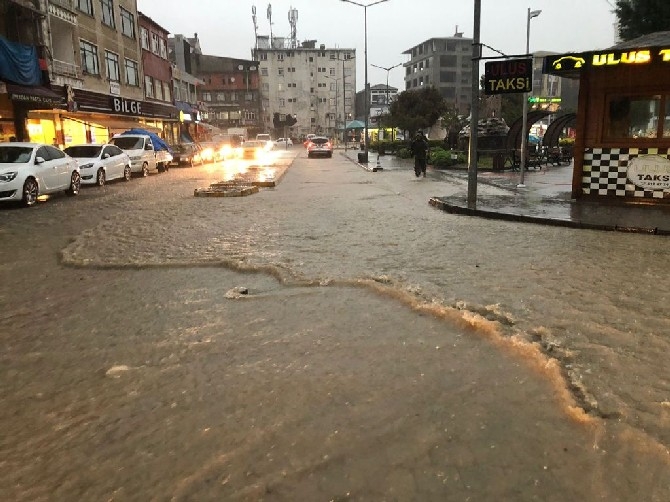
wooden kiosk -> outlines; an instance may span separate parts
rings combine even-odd
[[[607,50],[547,56],[544,60],[543,73],[578,79],[580,84],[574,151],[574,167],[571,196],[576,199],[590,199],[631,203],[670,203],[670,31],[651,34],[615,46]]]

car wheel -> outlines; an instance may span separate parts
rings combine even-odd
[[[37,182],[34,178],[28,178],[24,183],[22,193],[22,198],[23,204],[27,207],[31,207],[37,204],[37,200],[39,193],[39,186]]]
[[[123,174],[123,178],[126,182],[130,181],[132,177],[132,173],[131,168],[128,164],[124,168]]]
[[[142,177],[146,177],[150,174],[149,173],[148,163],[144,162],[142,168],[142,174],[141,172]]]
[[[66,195],[71,197],[79,194],[81,181],[80,174],[76,171],[74,171],[71,176],[71,180],[70,187],[65,191]]]
[[[96,180],[96,185],[101,187],[104,186],[106,181],[105,172],[102,168],[100,168],[97,173]]]

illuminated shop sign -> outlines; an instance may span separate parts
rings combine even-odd
[[[489,95],[532,92],[532,59],[516,59],[513,60],[486,62],[485,67],[485,94]]]
[[[112,97],[111,102],[112,110],[116,113],[126,114],[133,115],[141,115],[142,112],[141,107],[142,102],[118,97]]]
[[[629,180],[635,185],[641,188],[649,190],[666,190],[670,188],[670,160],[665,157],[657,155],[641,155],[630,160],[627,175]]]
[[[528,102],[532,104],[559,104],[562,102],[562,98],[558,97],[546,97],[532,96],[528,96]]]
[[[593,68],[623,66],[646,65],[657,63],[661,64],[666,63],[670,65],[670,48],[664,48],[647,48],[620,50],[612,50],[574,54],[556,55],[545,57],[543,71],[546,73],[558,74],[572,72],[586,68]]]

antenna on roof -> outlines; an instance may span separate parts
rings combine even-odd
[[[254,27],[255,39],[255,48],[258,49],[258,28],[256,12],[256,6],[252,4],[252,18]]]
[[[288,18],[291,29],[291,33],[290,40],[291,48],[297,48],[297,30],[298,10],[290,7],[288,14]]]
[[[267,18],[269,22],[270,26],[270,47],[272,47],[273,34],[272,33],[272,8],[270,2],[267,7]]]

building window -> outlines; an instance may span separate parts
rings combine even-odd
[[[107,77],[109,81],[120,82],[119,56],[116,54],[109,51],[105,51],[105,57],[106,69]]]
[[[334,76],[336,75],[336,71],[335,68],[330,68],[329,71],[329,75]]]
[[[667,119],[660,120],[662,111],[667,109],[667,97],[657,96],[613,96],[608,98],[606,130],[608,139],[654,139],[660,137],[669,137],[670,131],[660,130],[667,125]],[[662,101],[666,101],[664,107]]]
[[[141,48],[145,50],[150,50],[149,39],[149,33],[147,29],[143,27],[140,28],[141,34]]]
[[[284,107],[285,105],[285,99],[283,98],[279,98],[279,107]]]
[[[144,78],[145,90],[145,96],[149,98],[153,98],[154,96],[154,89],[153,78],[149,76],[145,76]]]
[[[331,53],[330,56],[330,60],[334,60],[336,59],[336,55],[333,53]]]
[[[102,18],[102,23],[112,28],[115,28],[115,24],[113,4],[113,0],[101,0],[101,7],[102,13],[101,20]]]
[[[219,102],[225,102],[225,93],[223,92],[218,92],[216,95],[216,101]]]
[[[268,76],[268,69],[266,68],[261,68],[261,75],[264,76]]]
[[[326,68],[324,67],[319,67],[318,70],[319,73],[326,73]]]
[[[168,82],[163,82],[163,89],[164,101],[168,102],[172,102],[171,92],[170,83]]]
[[[93,16],[93,0],[77,0],[77,6],[78,10],[82,12],[91,16]]]
[[[139,79],[138,62],[129,59],[125,59],[125,68],[126,84],[132,86],[139,86]]]
[[[280,53],[278,54],[277,55],[277,60],[279,61],[283,61],[284,59],[284,54]]]
[[[159,38],[158,34],[152,32],[151,35],[151,50],[153,54],[159,55]]]
[[[245,120],[255,120],[256,118],[255,112],[247,110],[244,111],[244,116]]]
[[[135,34],[134,15],[130,12],[122,8],[120,9],[121,15],[122,33],[126,36],[135,39]]]
[[[263,53],[259,54],[259,60],[262,61],[266,61],[268,59],[267,54],[268,53]]]
[[[237,94],[235,92],[231,92],[230,95],[230,101],[235,102],[237,101]]]
[[[154,82],[155,91],[154,92],[155,99],[161,100],[162,101],[164,99],[163,94],[163,82],[159,80],[156,79]]]
[[[167,51],[167,44],[165,39],[164,38],[160,38],[159,42],[160,46],[160,55],[163,59],[167,59],[168,56]]]
[[[278,68],[278,74],[279,76],[283,76],[284,74],[284,69],[282,68]]]
[[[212,94],[209,92],[203,92],[202,97],[203,97],[203,101],[210,102],[212,101]]]
[[[245,101],[253,101],[253,94],[251,93],[245,93]]]
[[[80,39],[80,44],[81,64],[83,72],[92,75],[100,75],[97,47],[90,43]]]

